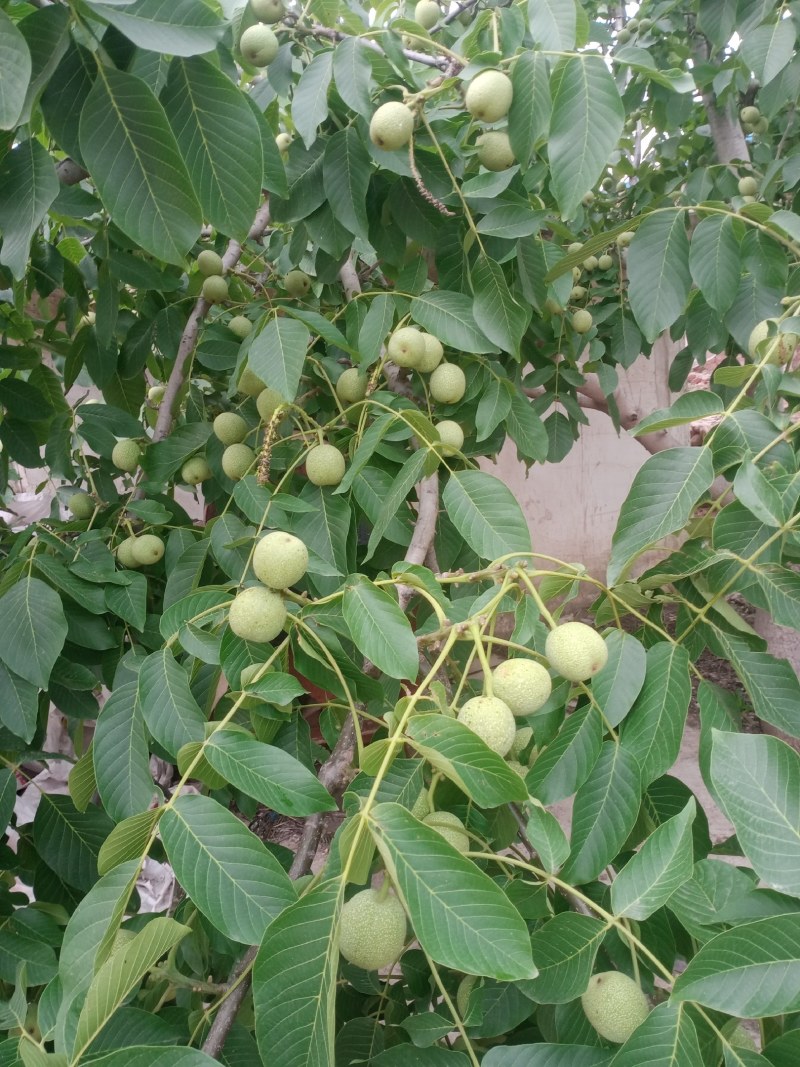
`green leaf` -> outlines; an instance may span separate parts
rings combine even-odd
[[[612,1060],[612,1067],[639,1067],[646,1063],[648,1067],[695,1067],[703,1062],[694,1023],[682,1004],[663,1003],[656,1006],[638,1027]]]
[[[128,682],[114,690],[105,703],[96,724],[93,742],[93,757],[98,791],[105,809],[116,823],[148,809],[156,790],[149,767],[149,753],[141,711],[138,705],[136,682]]]
[[[337,91],[349,108],[366,118],[371,117],[373,106],[370,93],[372,73],[371,53],[365,42],[354,35],[340,41],[336,47],[333,58],[333,74]]]
[[[677,759],[691,696],[691,686],[689,674],[689,654],[685,647],[667,642],[658,642],[647,651],[647,670],[643,688],[625,722],[622,731],[622,747],[634,756],[640,768],[643,783],[648,784],[667,772]]]
[[[354,235],[368,239],[367,196],[371,174],[371,159],[356,128],[349,126],[327,140],[323,161],[323,185],[327,199],[338,222]]]
[[[109,610],[132,626],[136,630],[144,630],[147,616],[147,601],[148,585],[146,577],[141,574],[127,573],[126,578],[126,584],[110,584],[105,587],[105,598]]]
[[[287,816],[299,818],[319,812],[336,810],[336,803],[314,774],[296,759],[281,749],[258,741],[238,732],[222,730],[216,732],[204,749],[204,754],[210,765],[233,785],[269,808]]]
[[[650,457],[640,469],[622,506],[613,539],[607,578],[609,585],[614,585],[640,553],[668,535],[684,527],[701,495],[711,486],[714,478],[714,468],[709,448],[681,447],[667,449]]]
[[[741,464],[734,477],[733,490],[738,500],[765,525],[775,528],[781,527],[789,517],[778,491],[755,464],[748,460]]]
[[[614,914],[637,920],[646,919],[666,903],[675,890],[692,876],[693,867],[692,825],[696,810],[695,799],[691,798],[681,813],[661,824],[645,841],[640,850],[618,873],[611,886],[611,901]]]
[[[332,1061],[335,1030],[335,1001],[338,954],[334,932],[341,906],[341,883],[337,880],[317,885],[288,907],[268,926],[255,962],[253,990],[257,1040],[264,1060],[276,1067],[328,1067]]]
[[[189,56],[214,50],[226,27],[210,8],[193,0],[135,0],[121,4],[112,0],[87,0],[87,6],[141,49],[178,56]]]
[[[673,324],[683,311],[691,284],[689,265],[689,244],[684,213],[665,211],[647,215],[639,226],[628,250],[627,271],[629,280],[628,291],[631,310],[646,339],[652,342],[664,330]]]
[[[408,618],[395,600],[385,591],[376,587],[364,576],[353,576],[346,582],[342,605],[343,615],[358,650],[379,669],[390,677],[415,681],[419,671],[419,657],[416,641]]]
[[[456,850],[435,830],[423,825],[404,808],[396,804],[385,803],[375,806],[370,815],[370,827],[386,867],[410,917],[416,935],[423,949],[437,962],[464,972],[509,981],[536,977],[537,971],[531,959],[530,939],[523,919],[496,883]]]
[[[534,960],[539,970],[539,977],[525,983],[525,991],[535,1002],[546,1004],[560,1004],[569,1002],[582,995],[587,988],[598,950],[608,930],[607,925],[590,916],[564,912],[556,915],[533,933],[531,943]]]
[[[774,566],[760,566],[750,573],[756,578],[757,588],[749,584],[743,595],[752,603],[767,610],[772,616],[774,621],[780,625],[800,630],[800,575],[790,569]]]
[[[402,504],[407,498],[413,487],[423,476],[427,455],[426,449],[419,448],[408,457],[395,477],[385,497],[383,510],[371,532],[364,561],[371,559],[383,538],[391,522],[396,516]]]
[[[601,749],[603,733],[602,720],[593,707],[586,707],[572,713],[561,728],[558,734],[538,756],[526,779],[530,793],[543,804],[552,804],[571,796],[586,780],[597,761]]]
[[[165,1047],[136,1045],[116,1050],[98,1057],[92,1057],[91,1061],[92,1067],[216,1067],[219,1062],[200,1050],[186,1047]],[[228,1039],[227,1046],[233,1045],[234,1032]]]
[[[506,417],[507,431],[522,455],[529,460],[542,462],[546,460],[549,449],[549,441],[547,431],[533,404],[521,390],[515,389],[511,396],[511,405]]]
[[[12,733],[28,743],[33,738],[38,720],[38,691],[37,687],[19,676],[0,662],[0,722]]]
[[[33,824],[33,840],[42,858],[63,881],[76,888],[86,891],[94,884],[98,877],[97,858],[101,844],[113,827],[113,823],[106,814],[96,807],[90,807],[84,812],[78,811],[69,797],[56,794],[42,793]]]
[[[462,352],[480,354],[498,351],[481,330],[474,319],[471,299],[462,293],[439,290],[432,290],[412,299],[410,310],[412,319],[427,331],[433,334],[446,346]]]
[[[551,187],[563,218],[569,219],[574,216],[585,193],[592,188],[602,172],[622,133],[625,117],[621,99],[614,79],[603,59],[595,56],[585,56],[560,58],[551,76],[552,110],[548,148],[551,171]]]
[[[573,0],[540,0],[540,2],[530,5],[528,11],[530,32],[534,44],[546,51],[563,52],[575,50],[577,29],[576,6]]]
[[[164,809],[158,808],[141,812],[128,818],[117,824],[103,843],[98,854],[98,870],[101,876],[105,875],[121,864],[145,854],[152,832]]]
[[[105,207],[115,223],[125,234],[155,256],[168,262],[182,264],[184,257],[199,235],[202,222],[201,210],[192,190],[191,181],[163,109],[150,88],[136,77],[103,65],[82,110],[80,129],[80,144],[83,157]]]
[[[545,223],[547,217],[545,212],[532,210],[528,205],[506,204],[493,209],[480,220],[477,226],[478,233],[510,239],[533,235],[539,233]],[[527,53],[522,55],[519,60],[524,59],[526,55],[536,57],[537,53]]]
[[[8,267],[16,281],[22,279],[27,268],[31,240],[59,191],[59,184],[51,157],[36,139],[20,142],[0,160],[0,233],[3,239],[0,249],[0,263]]]
[[[791,60],[794,51],[797,33],[796,27],[792,18],[782,19],[779,12],[776,21],[766,23],[751,29],[742,37],[740,52],[741,57],[750,67],[762,87],[767,85],[780,74]]]
[[[0,10],[0,69],[4,73],[0,82],[0,129],[10,130],[15,127],[24,104],[31,74],[31,56],[25,39],[14,23],[4,12]]]
[[[314,514],[299,513],[291,518],[290,531],[303,539],[309,550],[330,566],[341,577],[348,572],[348,542],[352,516],[347,499],[308,482],[300,492],[300,499],[314,508]],[[313,575],[313,584],[324,594],[340,588],[340,579]]]
[[[538,804],[530,804],[526,835],[539,857],[538,862],[548,872],[557,872],[569,854],[569,842],[557,818]]]
[[[186,671],[174,658],[169,649],[163,649],[148,656],[141,665],[138,680],[138,699],[146,725],[155,740],[169,753],[175,756],[182,746],[192,741],[202,741],[204,737],[205,716],[193,696]]]
[[[679,396],[669,408],[657,410],[646,416],[630,431],[632,436],[637,437],[693,422],[722,412],[724,408],[721,398],[715,394],[705,390],[697,390]]]
[[[316,141],[318,127],[328,115],[328,90],[332,79],[333,67],[333,51],[322,51],[317,53],[304,69],[295,87],[292,99],[291,112],[296,131],[302,139],[307,149]]]
[[[613,630],[606,639],[608,658],[606,665],[592,680],[592,696],[602,711],[606,721],[612,726],[616,726],[626,717],[640,693],[646,677],[647,662],[645,649],[636,638],[622,630]]]
[[[0,832],[5,833],[12,817],[16,799],[17,784],[15,776],[10,770],[3,768],[0,772]]]
[[[258,838],[235,816],[210,797],[184,794],[162,816],[160,830],[165,849],[179,881],[201,912],[228,937],[243,944],[259,943],[269,922],[296,899],[294,888],[279,863]]]
[[[293,401],[296,396],[310,338],[310,333],[306,326],[295,319],[273,317],[252,339],[248,353],[248,363],[254,373],[279,393],[287,401]]]
[[[67,633],[67,624],[60,597],[47,585],[39,579],[27,577],[17,582],[0,599],[0,658],[12,672],[39,688],[46,688],[55,662],[61,652]]]
[[[570,857],[562,871],[561,877],[575,884],[585,884],[598,876],[606,865],[614,859],[622,847],[635,824],[641,802],[641,778],[638,764],[634,756],[616,743],[608,742],[603,746],[599,757],[589,777],[576,793],[573,811]]]
[[[739,241],[733,219],[728,216],[714,215],[701,220],[693,232],[689,255],[689,267],[692,278],[711,307],[724,316],[730,308],[736,296],[741,271]]]
[[[161,95],[161,100],[206,219],[215,228],[226,235],[242,239],[247,235],[260,201],[261,175],[258,168],[253,166],[254,149],[259,145],[261,136],[257,121],[244,95],[218,68],[202,58],[173,60],[165,89]]]
[[[119,1006],[161,957],[177,944],[190,932],[189,928],[166,916],[159,916],[150,920],[126,947],[111,957],[96,974],[89,988],[77,1025],[74,1048],[74,1062],[78,1061],[85,1050]]]
[[[786,914],[742,924],[715,937],[698,951],[674,985],[671,999],[675,1001],[692,1001],[742,1018],[760,1018],[796,1011],[800,1005],[800,914]]]
[[[490,1048],[482,1060],[483,1067],[609,1067],[612,1055],[607,1049],[576,1044],[535,1043],[535,1044],[503,1045]]]
[[[416,750],[433,766],[456,784],[480,807],[489,808],[513,801],[521,802],[527,799],[527,790],[522,780],[499,755],[490,749],[472,730],[456,720],[439,714],[423,714],[412,716],[406,728],[406,732]]]
[[[169,436],[163,440],[150,445],[144,455],[142,466],[152,481],[162,481],[171,477],[193,453],[206,444],[211,433],[210,423],[204,421],[179,426],[172,430]]]
[[[794,668],[787,660],[774,658],[770,653],[753,651],[745,639],[736,635],[716,630],[713,643],[718,646],[720,653],[728,658],[742,681],[758,716],[794,737],[800,737],[800,681]],[[770,581],[775,589],[774,575],[770,571],[763,581]]]
[[[442,502],[452,523],[470,547],[483,559],[493,561],[507,555],[531,552],[530,531],[519,504],[504,482],[483,471],[465,470],[452,472],[442,495]]]
[[[479,253],[471,273],[471,280],[474,296],[472,308],[476,324],[490,340],[502,350],[518,358],[520,342],[529,322],[529,315],[511,295],[502,267],[483,253]]]
[[[764,735],[736,734],[713,730],[710,775],[720,806],[733,824],[741,847],[757,874],[773,889],[800,896],[800,758],[791,747],[778,739]]]

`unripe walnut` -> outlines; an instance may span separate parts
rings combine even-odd
[[[601,635],[591,627],[581,622],[571,621],[557,626],[548,634],[545,645],[545,654],[552,668],[563,677],[574,682],[586,681],[594,676],[605,666],[608,656],[607,647]]]
[[[141,450],[136,441],[129,439],[121,439],[115,445],[112,451],[111,459],[113,464],[120,470],[130,473],[136,471],[139,465],[141,457]]]
[[[585,334],[592,328],[593,322],[592,316],[586,309],[581,309],[573,313],[571,320],[572,326],[576,333],[581,334]]]
[[[480,163],[488,170],[494,172],[500,172],[514,165],[516,161],[508,135],[505,131],[487,131],[478,138],[477,145],[477,153]]]
[[[432,29],[440,19],[442,13],[438,3],[434,0],[418,0],[414,10],[414,20],[428,30]]]
[[[465,105],[471,115],[483,122],[490,123],[495,122],[507,115],[513,98],[513,88],[510,78],[502,72],[495,70],[486,70],[475,76],[470,82],[465,94]]]
[[[441,363],[432,373],[429,381],[431,395],[438,403],[449,404],[456,403],[462,399],[466,390],[466,378],[462,369],[454,363]]]
[[[431,373],[439,365],[443,358],[444,352],[442,344],[434,335],[427,333],[422,334],[425,347],[423,355],[417,364],[416,369],[421,373]]]
[[[336,393],[340,401],[346,404],[358,402],[365,398],[367,389],[367,378],[355,366],[345,370],[336,382]]]
[[[283,398],[279,392],[268,387],[261,390],[256,399],[256,405],[259,415],[264,422],[269,421],[281,403],[284,403]]]
[[[221,463],[224,473],[233,481],[241,480],[249,471],[255,461],[255,452],[248,446],[241,443],[235,443],[226,447],[222,455]]]
[[[443,456],[448,457],[452,456],[459,452],[463,448],[464,442],[464,433],[460,425],[456,422],[452,420],[442,420],[436,424],[436,429],[438,433],[441,444],[439,451]]]
[[[253,586],[245,589],[238,593],[230,606],[228,622],[232,631],[244,640],[260,643],[265,643],[274,639],[283,629],[287,614],[285,604],[279,594],[262,586]]]
[[[738,180],[738,191],[743,196],[755,196],[759,191],[759,184],[756,178],[752,176],[744,176]]]
[[[383,895],[381,891],[369,888],[354,895],[342,908],[339,925],[339,949],[342,956],[353,965],[367,971],[378,970],[392,964],[402,953],[406,937],[406,918],[404,910],[398,899],[392,894]]]
[[[301,299],[307,295],[311,287],[311,279],[306,273],[299,269],[295,269],[288,272],[284,279],[284,286],[291,297],[295,299]]]
[[[247,317],[240,315],[236,315],[229,321],[228,326],[232,333],[238,338],[243,340],[253,331],[253,323]]]
[[[588,987],[580,999],[587,1018],[596,1031],[606,1040],[616,1044],[623,1044],[648,1016],[650,1009],[647,999],[638,984],[626,975],[617,971],[597,973],[591,977]]]
[[[459,852],[463,854],[469,851],[470,847],[469,837],[463,822],[455,815],[446,811],[436,811],[425,816],[421,821],[426,825],[436,830],[453,847]]]
[[[240,52],[245,60],[251,65],[257,67],[267,67],[275,58],[279,49],[279,42],[273,31],[267,26],[259,23],[249,27],[242,33],[239,43]]]
[[[290,146],[291,146],[293,139],[291,135],[287,132],[280,132],[275,139],[276,146],[281,154],[287,153]]]
[[[199,253],[197,260],[197,265],[200,273],[207,277],[214,275],[221,275],[225,272],[222,258],[214,251],[209,249],[205,249]]]
[[[228,298],[229,294],[228,284],[225,278],[219,275],[211,275],[205,279],[202,288],[202,296],[208,302],[213,304],[225,302]]]
[[[598,260],[598,266],[601,271],[607,271],[612,268],[614,262],[612,256],[606,253],[600,256]]]
[[[222,412],[214,418],[213,427],[214,435],[225,445],[230,445],[243,441],[248,433],[248,426],[245,420],[235,412]]]
[[[132,554],[134,559],[141,565],[150,565],[156,563],[163,557],[165,549],[164,543],[162,539],[156,535],[150,534],[145,534],[136,538],[132,548]]]
[[[256,546],[253,555],[253,569],[260,582],[273,589],[284,589],[296,584],[305,575],[309,560],[308,551],[304,542],[294,535],[280,531],[273,531],[263,536]]]
[[[457,719],[479,736],[487,746],[500,755],[505,756],[512,746],[516,732],[515,719],[507,704],[498,698],[482,696],[469,699],[458,712]]]
[[[83,520],[91,518],[94,513],[95,507],[95,502],[91,495],[85,492],[80,491],[72,494],[70,497],[67,505],[72,514],[76,519]]]
[[[369,129],[371,141],[378,147],[387,151],[392,151],[403,147],[409,143],[413,132],[414,120],[414,113],[403,102],[391,101],[380,106],[372,116]]]
[[[743,123],[750,125],[753,125],[757,123],[761,117],[761,113],[757,107],[750,105],[742,108],[740,112],[740,117]]]
[[[406,326],[395,330],[391,336],[387,345],[386,352],[389,359],[397,365],[404,368],[416,368],[425,357],[426,345],[423,334],[415,328]]]
[[[344,476],[345,470],[345,460],[343,455],[335,446],[325,443],[313,447],[307,455],[305,465],[307,478],[314,484],[321,487],[338,485]]]
[[[206,480],[212,477],[212,472],[206,460],[203,456],[195,456],[186,461],[183,466],[181,472],[181,480],[188,485],[197,485]]]
[[[238,382],[237,388],[239,392],[251,397],[258,397],[261,392],[266,388],[266,384],[246,364],[241,373]]]
[[[282,0],[250,0],[250,6],[254,16],[262,23],[275,23],[281,20],[284,16],[286,12]]]
[[[141,565],[135,556],[133,550],[137,540],[136,536],[131,536],[120,542],[116,549],[116,557],[119,564],[128,569],[138,569]]]

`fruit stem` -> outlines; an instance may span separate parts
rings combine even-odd
[[[493,696],[492,675],[491,667],[483,645],[482,636],[477,625],[470,626],[470,632],[474,642],[476,652],[482,668],[484,677],[483,682],[485,695],[490,698]]]
[[[428,800],[430,807],[432,813],[435,810],[434,803],[434,796],[436,788],[439,782],[443,777],[442,773],[437,771],[433,773],[430,785],[427,792],[428,794]]]
[[[541,615],[551,629],[555,628],[557,624],[553,616],[548,609],[535,585],[523,569],[518,569],[516,574],[526,587],[531,597],[538,608]]]

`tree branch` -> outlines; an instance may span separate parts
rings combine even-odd
[[[405,556],[405,561],[413,564],[422,565],[432,550],[433,546],[439,509],[439,487],[438,472],[434,473],[420,481],[417,486],[418,510],[412,538]],[[398,600],[401,608],[404,612],[414,593],[413,587],[406,585],[398,585]]]
[[[163,440],[169,433],[173,423],[175,402],[188,373],[201,325],[211,305],[201,295],[196,302],[189,316],[182,335],[177,354],[161,403],[153,436],[153,442]],[[269,201],[267,199],[258,210],[246,240],[256,240],[262,236],[270,221]],[[239,262],[243,252],[243,244],[232,238],[222,258],[224,268],[227,273]]]
[[[336,29],[330,28],[314,22],[309,26],[302,26],[290,15],[284,22],[295,34],[305,36],[327,39],[338,42],[354,36]],[[432,56],[416,50],[404,48],[402,50],[405,57],[415,62],[441,70],[447,69],[451,64],[451,60],[445,56]],[[378,42],[368,38],[359,38],[364,46],[387,59],[386,54]]]

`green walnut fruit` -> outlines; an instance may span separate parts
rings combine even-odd
[[[240,591],[235,597],[230,607],[228,621],[232,632],[244,640],[259,643],[265,643],[273,640],[283,629],[288,614],[283,600],[279,594],[263,586],[253,586]]]
[[[463,1020],[467,1015],[469,1007],[470,995],[479,980],[477,975],[466,975],[461,981],[457,989],[456,996],[456,1004],[459,1016]]]
[[[579,281],[582,272],[580,267],[576,266],[572,268],[572,274],[573,282]]]
[[[288,272],[284,279],[284,286],[289,296],[295,299],[302,299],[308,294],[311,288],[311,279],[303,270],[295,269]]]
[[[592,272],[598,268],[599,262],[598,257],[591,255],[583,261],[583,268],[588,272]]]
[[[370,122],[369,133],[373,144],[386,151],[398,150],[408,144],[412,136],[414,124],[414,112],[400,101],[390,101],[380,106],[374,113]]]
[[[552,689],[552,682],[548,671],[543,665],[533,659],[512,659],[502,662],[492,673],[492,687],[494,695],[506,703],[515,716],[527,716],[539,710],[549,699]]]
[[[753,127],[755,133],[762,137],[769,131],[769,121],[766,116],[762,116]]]
[[[617,43],[622,44],[628,43],[631,40],[632,36],[631,32],[626,28],[623,28],[618,31],[617,36]]]
[[[754,361],[762,359],[764,355],[768,352],[768,362],[772,364],[783,365],[791,360],[800,341],[800,335],[793,333],[777,333],[778,323],[775,319],[765,319],[758,323],[751,332],[748,343],[748,353]],[[774,329],[770,337],[770,325]]]
[[[513,759],[507,759],[507,766],[522,778],[526,779],[529,768],[525,766],[518,761]]]
[[[253,329],[253,324],[249,319],[241,315],[236,315],[229,321],[228,326],[232,333],[238,338],[242,340],[249,336]]]
[[[434,0],[419,0],[414,9],[414,20],[428,30],[432,29],[439,21],[442,13],[438,3]]]
[[[206,460],[203,456],[195,456],[186,461],[181,470],[181,479],[185,484],[192,485],[197,485],[212,477],[212,472]]]
[[[496,122],[507,115],[513,98],[513,86],[510,78],[502,72],[495,70],[487,70],[478,74],[470,81],[465,94],[465,105],[469,113],[475,118],[486,123]]]
[[[398,366],[405,368],[416,368],[424,358],[426,349],[424,334],[414,327],[407,326],[395,330],[390,337],[386,349],[387,357]]]
[[[205,249],[199,253],[197,260],[197,265],[200,273],[207,277],[214,276],[221,276],[224,272],[224,266],[222,258],[214,251],[209,249]]]
[[[570,243],[567,247],[567,254],[574,254],[582,251],[584,245],[580,242],[576,241]]]
[[[477,154],[480,164],[490,171],[497,172],[505,170],[514,165],[516,161],[507,132],[502,131],[487,131],[477,139]]]
[[[72,494],[69,499],[67,505],[74,518],[81,520],[87,520],[93,516],[95,509],[95,502],[91,495],[83,491],[79,491]]]
[[[307,455],[305,465],[307,477],[312,484],[322,487],[338,485],[344,476],[345,470],[345,460],[343,455],[335,446],[325,443],[313,447]]]
[[[619,248],[627,248],[631,243],[635,235],[635,231],[625,231],[616,237],[616,243]]]
[[[255,452],[247,445],[240,443],[234,443],[225,448],[221,460],[222,468],[227,477],[234,481],[240,480],[246,475],[253,465],[256,459]]]
[[[156,535],[150,534],[145,534],[136,538],[135,542],[132,547],[132,553],[135,560],[141,565],[151,565],[161,560],[165,551],[165,546],[163,540]]]
[[[440,364],[432,373],[429,382],[431,395],[435,401],[444,404],[454,404],[462,399],[466,390],[466,378],[462,369],[455,364],[446,362]]]
[[[598,266],[601,271],[607,271],[612,268],[614,262],[612,256],[608,253],[601,255],[598,259]]]
[[[120,542],[116,549],[116,557],[119,564],[128,569],[138,569],[141,565],[135,557],[133,550],[137,540],[136,536],[131,536]]]
[[[137,470],[141,457],[141,450],[137,442],[131,439],[120,439],[115,445],[112,451],[111,460],[115,467],[128,473],[132,473]]]
[[[339,926],[339,949],[342,956],[353,965],[367,971],[378,970],[390,965],[401,956],[406,940],[406,917],[402,905],[394,895],[389,894],[382,898],[381,891],[369,888],[354,895],[342,908]]]
[[[248,424],[241,416],[234,412],[222,412],[215,417],[213,424],[213,433],[225,446],[242,442],[248,434]]]
[[[431,810],[429,796],[426,789],[422,789],[415,801],[410,810],[413,816],[420,820],[430,813]]]
[[[284,401],[280,393],[269,387],[261,389],[256,399],[256,405],[260,418],[265,422],[269,421],[277,409]]]
[[[251,370],[249,366],[245,366],[240,375],[237,387],[237,391],[251,397],[258,397],[261,392],[266,388],[266,384]]]
[[[210,304],[222,303],[228,300],[229,294],[228,284],[225,278],[219,275],[213,275],[206,278],[202,286],[202,296]]]
[[[275,58],[279,49],[279,42],[274,32],[267,26],[260,23],[249,27],[242,33],[239,43],[240,52],[248,64],[257,67],[267,67]]]
[[[579,309],[571,315],[571,322],[572,326],[576,333],[581,334],[585,334],[592,328],[593,322],[592,316],[586,309]]]
[[[449,457],[454,455],[462,450],[464,443],[465,435],[460,425],[456,422],[452,420],[442,420],[436,424],[436,429],[438,433],[441,444],[439,451],[442,456]]]
[[[345,370],[336,382],[335,390],[340,401],[345,404],[355,403],[364,399],[367,391],[367,377],[360,372],[358,368],[353,367]]]
[[[291,135],[287,132],[280,132],[275,139],[276,146],[281,154],[285,155],[292,143],[293,139]]]
[[[652,28],[653,24],[653,20],[649,18],[642,18],[639,22],[639,29],[640,33],[644,33],[648,31]]]
[[[581,202],[583,206],[588,207],[594,203],[595,199],[595,193],[591,190],[583,195]]]
[[[282,0],[250,0],[250,7],[253,14],[261,23],[275,23],[281,20],[285,14],[285,9]]]
[[[258,579],[265,585],[276,590],[285,589],[297,583],[306,573],[310,556],[304,542],[294,535],[280,531],[273,531],[263,536],[256,546],[253,555],[253,569]]]
[[[442,344],[434,335],[427,333],[422,334],[425,345],[425,351],[416,368],[420,373],[431,373],[439,365],[443,358],[444,352]]]
[[[581,622],[573,621],[557,626],[548,634],[545,645],[545,655],[553,669],[564,678],[573,682],[585,681],[591,678],[605,666],[608,656],[607,647],[601,635],[591,627]]]
[[[759,184],[756,178],[752,176],[744,176],[738,180],[738,190],[741,196],[756,196],[759,190]]]
[[[160,404],[164,397],[166,389],[165,385],[160,384],[149,387],[147,396],[148,400],[155,405]]]
[[[593,975],[581,1000],[587,1019],[600,1036],[612,1043],[623,1044],[648,1016],[650,1007],[646,997],[637,983],[619,971],[608,971]]]
[[[509,760],[520,760],[524,751],[528,748],[533,738],[533,730],[529,727],[522,727],[516,731],[514,740],[508,754]],[[535,749],[531,751],[531,755],[535,754]],[[529,756],[529,763],[531,761]]]
[[[497,697],[480,696],[469,700],[459,709],[457,719],[474,732],[493,750],[503,757],[507,754],[513,743],[516,731],[515,719],[508,705]]]
[[[740,117],[742,122],[748,125],[754,125],[761,119],[761,113],[757,107],[750,105],[742,108],[740,112]]]
[[[577,302],[585,298],[587,293],[587,289],[584,286],[578,285],[572,288],[570,292],[570,302]]]
[[[469,851],[470,845],[469,837],[462,821],[452,813],[445,811],[437,811],[429,814],[421,820],[424,824],[436,830],[454,849],[463,854]]]

